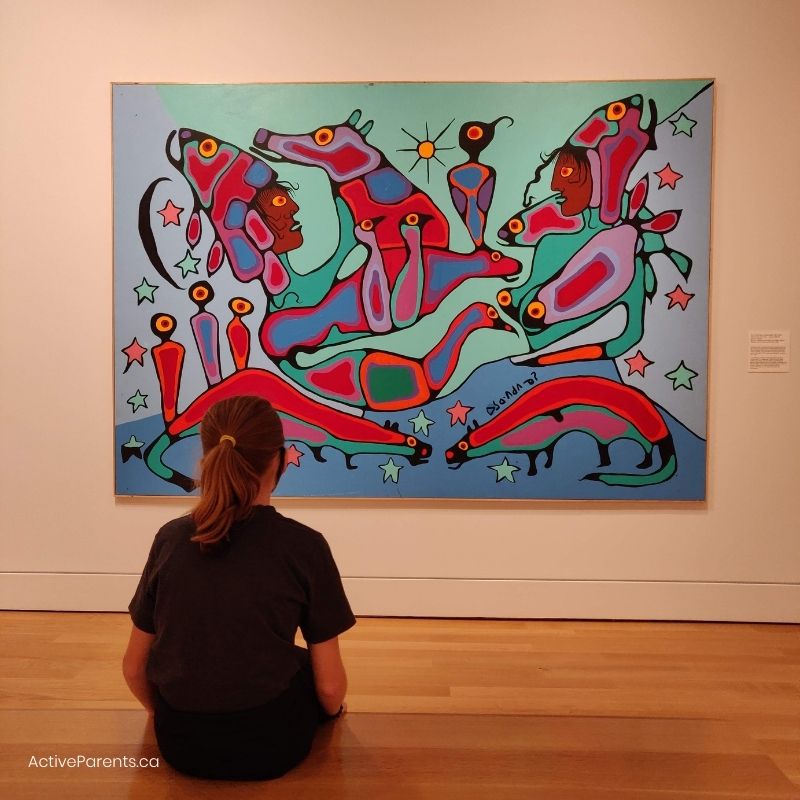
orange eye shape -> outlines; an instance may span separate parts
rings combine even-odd
[[[527,310],[527,314],[532,318],[537,320],[542,318],[545,314],[546,310],[544,304],[539,301],[533,301],[528,305]]]
[[[507,290],[503,290],[497,294],[497,301],[501,307],[506,307],[510,305],[512,301],[512,296]]]
[[[572,175],[574,171],[574,168],[565,166],[560,168],[560,177],[566,178]]]
[[[331,142],[333,138],[333,131],[328,128],[320,128],[314,135],[314,139],[316,143],[321,146],[325,146]]]
[[[172,330],[174,326],[174,320],[171,316],[167,315],[160,315],[156,321],[155,326],[159,331],[164,332],[168,332]]]
[[[405,219],[406,223],[410,225],[417,225],[419,222],[419,218],[418,214],[414,213],[409,213]]]
[[[198,150],[203,157],[209,158],[215,155],[218,149],[218,144],[214,139],[208,138],[200,143]]]
[[[487,316],[491,319],[497,319],[499,316],[498,312],[494,307],[490,306],[487,309]]]
[[[480,139],[483,135],[483,130],[480,126],[474,125],[469,127],[466,133],[467,138],[471,140],[476,140]]]
[[[509,221],[507,226],[509,231],[514,234],[518,234],[523,230],[524,226],[522,222],[519,218],[514,218]]]
[[[196,301],[202,301],[208,299],[208,290],[204,287],[197,287],[192,293],[192,299]]]
[[[407,436],[406,442],[410,447],[414,447],[417,445],[417,441],[415,437],[411,436]]]
[[[501,253],[497,251],[493,251],[490,257],[493,262],[498,262],[502,259],[502,255]]]
[[[282,195],[277,195],[272,198],[272,205],[276,207],[281,207],[287,204],[287,200],[286,196]]]
[[[466,451],[469,447],[467,442],[463,440],[459,442],[457,446],[459,450]]]
[[[624,103],[620,102],[616,102],[607,107],[606,116],[609,121],[615,121],[621,119],[625,114],[627,109]]]
[[[238,314],[245,314],[253,310],[253,305],[247,300],[243,298],[234,298],[230,303],[231,310]]]
[[[364,219],[358,226],[364,231],[371,231],[374,227],[374,222],[370,219]]]

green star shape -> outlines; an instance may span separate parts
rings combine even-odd
[[[131,404],[133,412],[134,414],[140,407],[148,408],[146,401],[148,395],[142,394],[138,388],[137,391],[134,395],[127,399],[127,403]]]
[[[677,390],[680,386],[689,390],[693,390],[692,379],[698,377],[698,373],[692,370],[686,366],[682,359],[680,364],[671,372],[665,374],[665,377],[673,381],[673,391]]]
[[[380,467],[384,472],[383,479],[384,484],[390,478],[394,483],[398,483],[399,476],[399,472],[403,467],[395,464],[391,457],[388,462]]]
[[[137,305],[139,305],[146,299],[153,303],[154,303],[154,293],[159,287],[154,285],[150,285],[143,276],[142,282],[139,286],[133,287],[137,295]]]
[[[496,471],[497,475],[496,482],[500,482],[503,480],[507,480],[512,483],[515,483],[514,472],[519,470],[519,468],[509,463],[506,457],[501,464],[487,467]]]
[[[431,425],[434,424],[434,421],[426,417],[423,410],[421,409],[416,417],[409,419],[408,421],[413,424],[413,433],[421,433],[427,437],[429,432],[428,430]]]
[[[137,440],[135,436],[131,435],[130,439],[121,446],[131,448],[139,448],[143,446],[145,442]]]
[[[182,277],[186,278],[187,274],[192,273],[198,273],[197,266],[200,263],[201,259],[196,259],[192,256],[190,251],[187,249],[184,258],[179,262],[174,265],[176,268],[180,268],[182,272]]]
[[[697,123],[697,121],[691,119],[682,112],[677,120],[670,120],[670,122],[674,127],[673,136],[683,133],[684,134],[691,138],[692,136],[692,129]]]

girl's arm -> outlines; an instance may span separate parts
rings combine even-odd
[[[324,642],[313,644],[309,644],[309,648],[316,692],[320,703],[325,711],[330,715],[334,715],[341,709],[347,688],[347,679],[339,648],[338,636]]]
[[[155,705],[155,688],[148,680],[146,676],[146,667],[151,646],[156,635],[140,630],[133,624],[127,649],[123,657],[122,670],[127,684],[134,695],[149,713],[153,713]]]

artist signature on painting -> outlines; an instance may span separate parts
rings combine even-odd
[[[531,371],[530,376],[527,378],[514,384],[506,390],[498,399],[494,400],[486,406],[486,412],[490,417],[512,402],[519,394],[535,384],[537,381],[537,376],[535,371]]]

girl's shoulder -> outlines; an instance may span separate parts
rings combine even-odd
[[[162,547],[166,544],[184,539],[194,534],[195,526],[192,516],[188,513],[180,517],[175,518],[163,524],[154,537],[154,545],[157,547]]]
[[[297,520],[283,515],[272,507],[267,507],[272,509],[269,521],[271,530],[277,534],[291,539],[293,544],[314,551],[329,547],[322,533]]]

